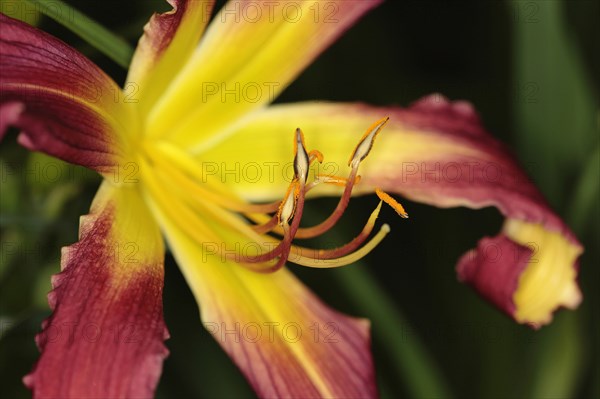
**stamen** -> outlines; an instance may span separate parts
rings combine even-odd
[[[382,202],[380,201],[378,205],[371,214],[367,222],[358,236],[346,244],[338,248],[325,250],[323,249],[315,249],[297,246],[292,246],[291,254],[307,257],[309,258],[327,260],[341,257],[351,253],[360,247],[366,240],[373,230],[375,223],[380,211]]]
[[[349,202],[356,177],[357,169],[353,168],[348,179],[342,196],[341,196],[335,209],[329,217],[319,224],[315,226],[300,229],[295,237],[299,238],[310,238],[318,236],[324,233],[333,227],[341,217],[347,208]]]
[[[263,254],[255,256],[247,256],[239,253],[223,252],[221,247],[213,248],[214,244],[223,240],[216,235],[214,229],[209,228],[197,214],[182,203],[178,196],[170,197],[165,196],[160,184],[157,180],[158,174],[149,173],[150,167],[146,166],[141,169],[145,185],[152,193],[152,198],[158,199],[158,204],[165,213],[171,218],[176,221],[176,223],[189,237],[193,239],[207,251],[215,251],[214,254],[235,262],[243,264],[254,264],[247,267],[255,271],[267,271],[278,269],[264,264],[278,257],[284,251],[285,247],[284,242],[280,243],[276,248]],[[202,236],[211,241],[205,242],[198,239]],[[170,179],[163,179],[163,183],[168,184]],[[257,237],[253,237],[255,241]],[[287,252],[285,257],[287,260]]]
[[[283,235],[281,228],[277,228],[279,221],[278,211],[274,216],[265,215],[264,213],[255,214],[251,213],[245,213],[246,217],[255,223],[260,223],[251,227],[256,232],[260,234],[269,233],[267,232],[273,231],[278,234]],[[321,183],[320,181],[313,181],[305,186],[304,191],[305,195],[317,185]],[[280,208],[283,201],[277,201],[276,203]],[[302,230],[301,228],[298,230]]]
[[[292,245],[290,253],[294,261],[296,256],[304,259],[307,263],[309,258],[313,259],[317,262],[327,260],[327,261],[347,255],[358,249],[367,239],[375,226],[375,221],[379,215],[382,202],[380,201],[376,208],[372,212],[367,222],[358,236],[356,236],[353,240],[338,248],[332,249],[318,249],[308,248],[300,246]],[[278,242],[274,239],[271,239],[270,242]]]
[[[334,268],[344,266],[358,261],[371,252],[383,239],[390,231],[390,228],[388,224],[384,224],[376,235],[367,244],[351,254],[339,258],[328,260],[324,262],[318,259],[309,258],[301,256],[293,258],[293,262],[299,265],[316,268]]]
[[[256,223],[261,223],[251,227],[254,231],[260,234],[268,233],[268,232],[273,231],[278,234],[283,235],[283,231],[276,228],[279,222],[279,216],[276,214],[269,218],[262,214],[258,215],[246,214],[248,218]],[[348,179],[340,176],[324,175],[317,175],[317,179],[306,185],[304,192],[307,193],[319,184],[329,184],[341,186],[348,184]],[[299,228],[297,235],[298,238],[309,238],[304,235],[307,234],[303,228]],[[361,180],[361,176],[356,176],[354,184],[358,184]]]
[[[348,165],[354,168],[358,167],[358,164],[367,157],[371,150],[373,146],[375,139],[381,130],[389,120],[389,117],[386,117],[372,124],[367,130],[359,142],[349,160]]]
[[[359,182],[361,178],[357,175],[359,165],[368,155],[372,147],[376,137],[388,121],[390,117],[385,117],[372,125],[361,138],[350,159],[349,164],[352,168],[349,176],[345,181],[345,188],[342,196],[341,196],[336,208],[330,216],[318,225],[306,228],[302,228],[297,231],[296,237],[301,239],[315,237],[323,234],[332,228],[339,220],[347,208],[352,192],[353,186]],[[304,143],[302,132],[297,133],[295,142],[296,147],[300,143]],[[333,184],[339,182],[335,178],[331,178]],[[281,235],[281,230],[274,230]],[[309,184],[310,188],[314,187],[313,183]]]
[[[294,164],[295,178],[299,181],[302,186],[304,186],[307,180],[310,162],[310,158],[305,148],[304,139],[304,135],[300,128],[297,128],[296,131],[294,143],[294,151],[295,155],[294,160]]]
[[[386,223],[369,241],[383,202],[393,207],[400,216],[408,217],[400,204],[380,189],[375,190],[381,200],[358,235],[348,243],[334,249],[315,249],[292,245],[294,238],[308,238],[321,235],[335,225],[348,206],[354,185],[359,183],[358,167],[368,155],[377,136],[389,118],[383,118],[368,129],[354,150],[349,162],[351,169],[348,178],[332,175],[317,175],[314,181],[308,183],[309,168],[314,161],[322,162],[324,158],[322,153],[317,150],[307,152],[303,132],[297,128],[294,137],[294,178],[281,201],[257,205],[244,203],[214,180],[209,183],[195,161],[181,150],[168,144],[143,145],[149,158],[143,160],[143,178],[158,207],[205,250],[256,272],[269,273],[279,270],[289,260],[300,265],[321,268],[339,267],[355,262],[365,256],[376,247],[390,230]],[[307,228],[300,228],[306,193],[321,183],[343,186],[344,190],[336,207],[330,216],[318,225]],[[246,255],[236,251],[228,251],[222,246],[215,249],[215,243],[233,239],[231,233],[256,244],[260,252],[256,255]],[[265,233],[273,232],[282,235],[281,242]],[[248,225],[241,216],[262,224]],[[161,165],[152,173],[152,164]],[[166,197],[165,192],[177,193]],[[221,225],[232,231],[222,230]]]
[[[299,196],[299,183],[295,179],[289,186],[285,196],[285,199],[282,201],[277,213],[277,218],[280,225],[287,225],[294,215],[296,207],[297,200]]]
[[[275,229],[277,226],[279,222],[279,216],[277,213],[265,222],[264,223],[253,226],[252,227],[252,228],[256,233],[261,234],[265,234]],[[258,223],[260,219],[256,217],[252,217],[252,215],[247,216],[252,220]]]
[[[311,150],[309,153],[309,157],[311,165],[312,163],[315,159],[318,160],[319,163],[322,163],[324,159],[324,157],[322,153],[320,151],[316,150]]]
[[[389,195],[378,188],[376,188],[375,191],[378,197],[392,207],[398,214],[400,216],[403,218],[407,218],[409,217],[402,205]]]
[[[267,253],[250,257],[239,255],[234,255],[237,262],[254,271],[264,273],[272,273],[284,266],[289,256],[292,245],[292,241],[298,229],[303,212],[304,202],[304,190],[300,187],[301,185],[296,179],[290,184],[286,198],[282,203],[282,207],[278,213],[278,218],[283,229],[284,233],[283,239],[275,249]],[[273,259],[279,255],[279,258],[276,264],[266,268],[263,266],[255,266],[254,263],[263,263]],[[287,223],[292,220],[291,226]]]
[[[351,171],[345,186],[344,192],[333,213],[324,221],[318,225],[308,228],[301,229],[297,234],[297,238],[311,238],[323,234],[334,226],[341,217],[346,209],[350,199],[353,187],[357,178],[358,169],[360,162],[366,158],[372,147],[375,139],[381,130],[389,120],[389,116],[378,121],[368,128],[366,132],[361,139],[350,158],[348,165],[352,167]]]
[[[317,174],[315,182],[335,185],[344,187],[348,183],[348,179],[340,176],[332,175],[327,175]],[[357,175],[353,184],[356,185],[360,182],[362,176]]]
[[[267,268],[261,268],[255,269],[251,266],[249,267],[253,270],[263,273],[272,273],[284,266],[289,256],[292,245],[291,246],[292,241],[295,236],[299,226],[303,211],[304,203],[304,190],[300,190],[297,200],[296,209],[291,226],[287,229],[287,224],[284,225],[284,237],[282,241],[276,249],[280,248],[280,257],[278,261],[274,266]]]
[[[252,270],[260,272],[265,271],[275,270],[273,266],[266,264],[276,258],[282,252],[283,248],[281,244],[271,251],[261,255],[253,257],[249,257],[238,253],[224,252],[220,246],[214,247],[215,243],[223,242],[222,238],[216,236],[212,230],[192,211],[187,207],[180,203],[173,203],[161,194],[162,190],[156,184],[153,177],[146,175],[145,182],[152,192],[153,198],[158,198],[158,204],[163,211],[192,239],[196,241],[203,249],[221,257],[244,265]],[[204,237],[210,241],[201,241],[199,237]],[[246,265],[252,263],[251,267]]]

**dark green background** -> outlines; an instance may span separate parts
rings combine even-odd
[[[315,271],[292,267],[308,285],[333,306],[348,313],[373,319],[374,353],[383,397],[427,397],[427,392],[414,389],[414,380],[433,377],[416,365],[424,358],[395,357],[420,346],[438,370],[450,396],[497,398],[600,398],[598,327],[599,270],[598,149],[599,5],[594,1],[470,1],[448,2],[389,0],[357,24],[313,64],[276,101],[287,102],[316,99],[406,105],[424,95],[439,91],[452,99],[467,99],[475,105],[489,131],[511,146],[558,213],[571,225],[585,246],[580,278],[585,301],[576,312],[559,311],[553,323],[537,332],[516,324],[477,297],[469,288],[457,282],[454,267],[457,258],[485,235],[495,235],[503,220],[495,209],[476,211],[463,209],[443,210],[403,201],[412,218],[402,221],[386,208],[381,217],[391,224],[392,233],[361,265],[345,270]],[[3,254],[0,260],[0,385],[3,398],[28,396],[20,381],[38,356],[33,339],[41,320],[49,314],[44,294],[49,290],[49,277],[59,269],[59,248],[76,241],[79,215],[86,213],[100,178],[72,167],[76,177],[53,182],[21,174],[3,175],[0,200]],[[195,303],[172,258],[168,258],[165,287],[165,314],[172,338],[166,343],[172,353],[165,363],[158,397],[245,397],[253,394],[240,374],[201,325]],[[71,4],[135,44],[151,11],[167,9],[162,1],[123,3],[80,1]],[[39,26],[80,49],[120,83],[127,72],[55,22],[42,18]],[[0,152],[2,170],[21,170],[48,162],[46,158],[31,154],[16,145],[14,132],[3,142]],[[345,218],[335,240],[349,240],[358,220],[365,220],[373,204],[372,197],[352,201],[353,217]],[[372,280],[357,281],[353,268],[373,276],[379,295],[371,295],[364,286]],[[319,200],[308,206],[309,217],[318,217],[320,208],[335,206],[330,200]]]

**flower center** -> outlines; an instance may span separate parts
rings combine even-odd
[[[357,261],[374,249],[391,229],[385,223],[369,241],[383,201],[389,204],[403,217],[408,217],[401,205],[381,190],[375,190],[381,201],[373,211],[359,235],[343,246],[331,249],[314,249],[292,244],[295,238],[304,239],[318,237],[334,227],[347,208],[354,187],[360,180],[358,173],[360,163],[367,157],[373,146],[375,139],[390,118],[384,118],[372,125],[363,136],[350,157],[348,164],[351,170],[348,177],[317,175],[309,182],[309,170],[314,161],[323,162],[323,155],[317,150],[307,151],[304,136],[299,128],[294,134],[294,176],[283,199],[271,203],[259,204],[248,203],[234,196],[222,183],[209,179],[196,161],[178,147],[166,142],[148,144],[144,147],[145,159],[141,168],[144,186],[157,205],[209,254],[219,255],[226,260],[234,261],[254,271],[266,273],[278,270],[288,261],[308,267],[327,268],[343,266]],[[344,190],[334,211],[323,222],[311,227],[300,227],[306,194],[322,184],[342,186]]]

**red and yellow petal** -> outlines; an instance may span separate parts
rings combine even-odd
[[[577,259],[582,251],[582,246],[564,222],[555,214],[507,148],[485,131],[471,105],[465,102],[450,102],[439,94],[422,99],[408,108],[380,108],[357,104],[307,103],[275,106],[260,112],[250,118],[227,139],[197,155],[203,163],[221,165],[223,160],[234,159],[241,172],[245,165],[264,165],[260,180],[238,179],[230,189],[250,200],[266,201],[282,197],[289,180],[286,171],[289,135],[298,126],[304,131],[309,147],[320,150],[325,158],[318,172],[326,174],[344,174],[347,159],[366,128],[384,116],[389,116],[390,120],[360,170],[362,179],[354,191],[360,193],[372,192],[378,187],[413,200],[440,207],[466,206],[477,209],[489,206],[497,207],[507,220],[501,236],[483,241],[478,248],[479,253],[494,244],[501,252],[501,258],[491,263],[488,255],[471,252],[459,262],[459,275],[462,280],[474,285],[477,290],[518,321],[538,326],[550,322],[553,311],[562,306],[574,308],[582,298],[577,283]],[[330,186],[312,190],[313,195],[335,193],[337,188]],[[227,183],[232,181],[225,173],[219,179]]]
[[[120,88],[94,64],[78,52],[59,40],[31,26],[0,14],[0,124],[0,139],[10,126],[20,129],[19,142],[31,150],[42,151],[69,162],[85,166],[101,172],[108,172],[121,161],[126,150],[126,136],[136,128],[128,108],[121,101]]]
[[[582,299],[582,295],[577,283],[578,259],[582,252],[582,248],[574,239],[558,232],[549,230],[540,223],[532,223],[516,219],[507,219],[500,235],[493,238],[485,238],[480,241],[477,248],[465,254],[459,261],[457,269],[460,280],[472,284],[478,292],[521,323],[528,323],[535,328],[551,322],[553,311],[560,306],[573,309],[579,305]]]
[[[42,354],[33,370],[24,380],[36,398],[143,398],[152,397],[162,369],[162,363],[168,352],[163,342],[168,336],[163,319],[162,299],[164,250],[161,236],[137,192],[130,189],[116,188],[104,183],[96,196],[89,214],[82,217],[79,242],[63,249],[61,266],[62,271],[53,278],[53,290],[48,297],[53,313],[43,324],[43,330],[36,339]]]
[[[157,206],[153,207],[175,257],[199,305],[202,321],[207,329],[238,366],[260,397],[311,398],[323,397],[356,398],[372,398],[377,396],[373,362],[370,351],[369,321],[343,315],[327,307],[285,268],[271,274],[255,273],[212,252],[215,245],[225,245],[229,250],[237,246],[233,240],[225,244],[202,240],[200,232],[190,237]],[[199,241],[204,241],[209,247],[204,249]]]
[[[271,102],[322,52],[369,10],[379,4],[381,0],[354,0],[274,2],[241,0],[232,0],[225,4],[213,20],[196,51],[150,114],[148,124],[150,137],[168,137],[187,149],[200,147],[213,140],[221,139],[232,125],[251,112]]]
[[[155,13],[144,28],[144,34],[140,39],[130,66],[125,89],[135,91],[135,96],[140,99],[140,105],[142,113],[147,112],[181,69],[193,52],[209,20],[212,9],[214,5],[214,0],[166,0],[174,8],[168,12],[160,14]]]

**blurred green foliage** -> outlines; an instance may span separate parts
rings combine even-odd
[[[537,332],[517,325],[478,298],[470,289],[456,282],[454,265],[459,256],[484,235],[496,234],[502,219],[495,210],[442,210],[408,202],[411,222],[401,221],[384,211],[382,217],[391,220],[393,233],[364,263],[340,270],[312,271],[294,267],[294,271],[328,303],[345,312],[373,319],[373,343],[382,397],[588,398],[600,397],[599,324],[597,309],[600,292],[600,253],[598,94],[599,47],[600,5],[593,1],[452,1],[388,1],[368,15],[315,62],[283,93],[278,102],[320,99],[405,105],[430,92],[440,92],[453,99],[466,99],[474,103],[489,130],[514,148],[523,164],[555,208],[575,230],[587,249],[581,260],[581,283],[585,301],[576,312],[558,312],[553,323]],[[45,294],[50,289],[49,276],[59,270],[59,248],[77,241],[78,216],[86,213],[100,178],[94,174],[18,147],[13,131],[0,147],[0,220],[0,384],[4,398],[29,396],[20,380],[38,357],[33,338],[41,320],[49,314]],[[165,314],[172,338],[167,343],[171,353],[165,365],[157,397],[245,397],[253,395],[247,383],[201,325],[196,304],[172,258],[168,257],[165,287]],[[78,1],[76,7],[134,46],[151,11],[169,9],[162,0],[129,3]],[[52,20],[40,17],[30,8],[18,8],[12,12],[80,49],[120,83],[127,72],[93,47]],[[358,198],[351,204],[357,220],[365,219],[373,203],[369,198]],[[335,240],[347,240],[356,228],[355,221],[346,219]],[[317,217],[321,208],[334,206],[324,198],[313,203],[307,211]],[[9,5],[26,3],[2,1],[2,11]]]

